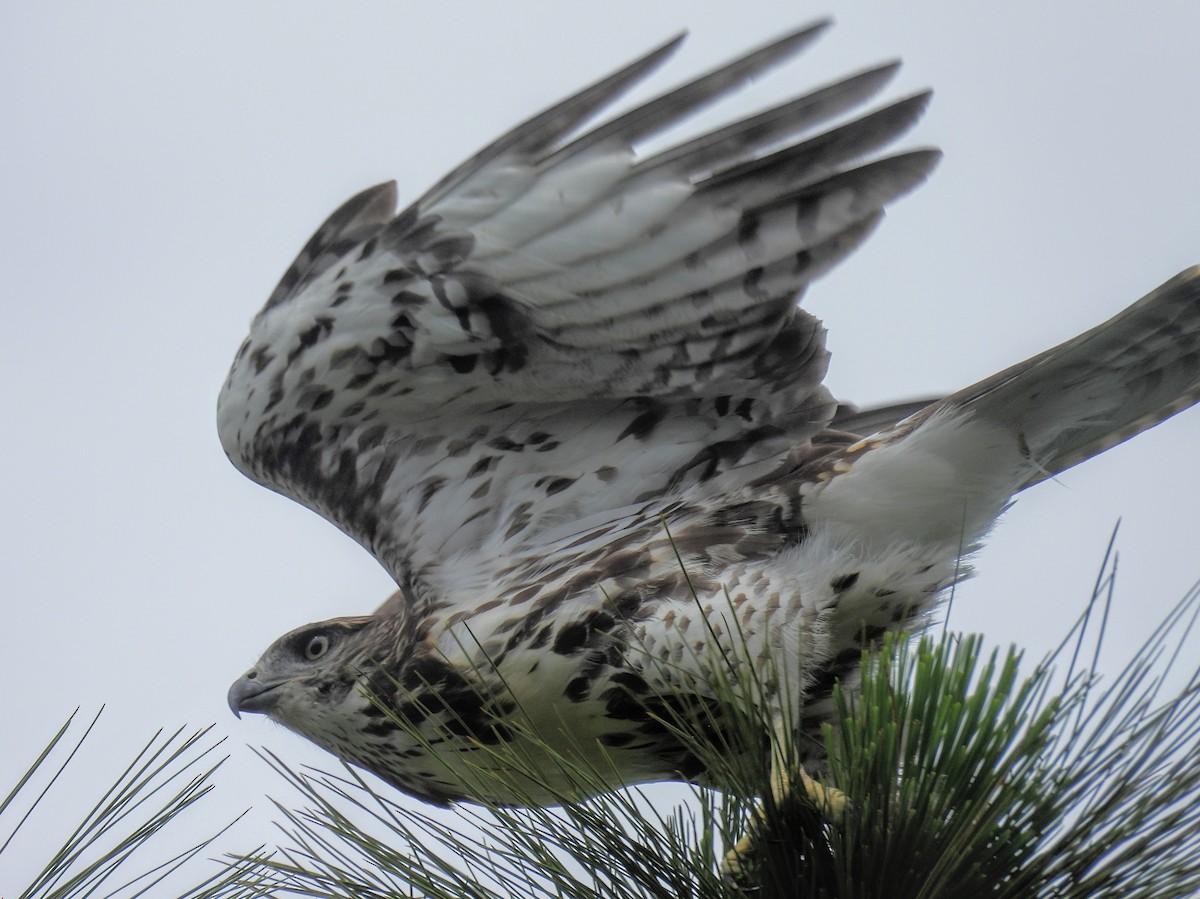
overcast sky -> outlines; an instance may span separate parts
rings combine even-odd
[[[1200,5],[1186,0],[1148,4],[1075,2],[802,4],[775,2],[442,3],[210,2],[5,3],[0,8],[0,251],[4,288],[0,351],[0,568],[6,641],[0,656],[0,796],[74,707],[109,710],[81,774],[107,779],[156,727],[216,723],[233,757],[206,812],[215,821],[253,803],[261,807],[221,847],[245,850],[271,838],[264,793],[288,796],[246,746],[266,745],[294,764],[324,760],[301,740],[255,716],[236,722],[224,704],[227,686],[281,632],[311,620],[370,611],[390,592],[389,579],[367,554],[314,514],[243,479],[224,458],[213,425],[216,393],[251,317],[322,218],[355,190],[394,177],[408,200],[504,128],[687,27],[693,37],[654,84],[655,91],[826,12],[840,21],[815,49],[718,110],[719,118],[746,112],[889,57],[907,61],[891,96],[932,85],[934,106],[904,145],[940,145],[948,155],[928,185],[896,206],[871,242],[807,295],[805,305],[828,323],[834,359],[829,381],[837,394],[867,404],[956,389],[1097,324],[1200,257],[1200,72],[1195,61]],[[999,527],[955,603],[954,624],[1040,655],[1061,638],[1083,604],[1111,529],[1120,517],[1121,582],[1110,637],[1111,659],[1123,659],[1199,575],[1200,413],[1194,410],[1024,496]],[[0,893],[12,892],[25,874],[10,853],[0,864]]]

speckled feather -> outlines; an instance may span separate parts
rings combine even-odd
[[[837,404],[822,384],[828,359],[822,326],[796,304],[808,283],[845,257],[875,228],[886,206],[921,182],[938,160],[935,150],[876,155],[913,124],[929,98],[923,93],[850,118],[889,80],[894,63],[869,70],[643,158],[643,143],[792,56],[824,29],[820,24],[791,34],[587,131],[583,126],[671,54],[677,39],[510,131],[398,213],[393,183],[370,188],[347,202],[314,234],[254,322],[221,394],[218,413],[222,445],[243,473],[321,513],[371,550],[401,589],[373,615],[312,624],[282,637],[229,693],[235,711],[263,711],[341,756],[430,801],[550,802],[564,785],[507,771],[488,781],[471,776],[496,742],[515,740],[511,719],[518,707],[546,738],[612,772],[605,786],[704,774],[659,722],[655,704],[710,703],[703,683],[711,660],[731,651],[754,666],[770,655],[787,682],[773,685],[775,700],[807,732],[827,717],[833,680],[853,678],[860,649],[888,630],[917,627],[1016,492],[1192,405],[1200,394],[1200,274],[1193,268],[1096,330],[946,399],[862,412]]]

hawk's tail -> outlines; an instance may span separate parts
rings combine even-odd
[[[1128,439],[1200,401],[1200,265],[1189,268],[1103,324],[1060,345],[956,393],[936,407],[952,413],[960,410],[1015,431],[1036,472],[1021,486],[1026,487],[1065,470]]]

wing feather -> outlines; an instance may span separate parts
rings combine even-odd
[[[887,84],[898,64],[880,65],[644,157],[640,145],[796,54],[828,26],[820,22],[782,37],[580,134],[583,126],[661,64],[679,45],[678,37],[515,128],[467,160],[397,215],[394,183],[369,188],[340,207],[308,242],[256,318],[222,391],[218,414],[222,445],[246,474],[318,511],[366,545],[403,584],[445,576],[449,559],[487,552],[494,555],[587,513],[667,498],[713,477],[753,478],[829,423],[838,408],[821,385],[828,357],[819,323],[795,305],[808,283],[843,258],[874,229],[886,205],[918,184],[937,162],[934,150],[871,158],[916,122],[929,97],[919,94],[840,123]]]

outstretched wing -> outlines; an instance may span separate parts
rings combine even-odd
[[[837,407],[820,385],[827,359],[820,324],[795,306],[807,284],[851,251],[875,227],[886,204],[921,182],[938,159],[933,150],[869,159],[914,123],[928,100],[922,93],[814,134],[879,91],[897,64],[871,69],[642,159],[635,147],[801,50],[826,26],[820,24],[795,32],[581,134],[580,127],[661,63],[681,42],[678,38],[515,128],[446,176],[420,200],[397,214],[393,183],[370,188],[341,206],[309,241],[255,320],[221,394],[218,413],[222,445],[242,472],[318,511],[367,546],[399,580],[437,567],[490,541],[532,541],[543,528],[581,514],[646,500],[741,467],[749,470],[828,425]]]

